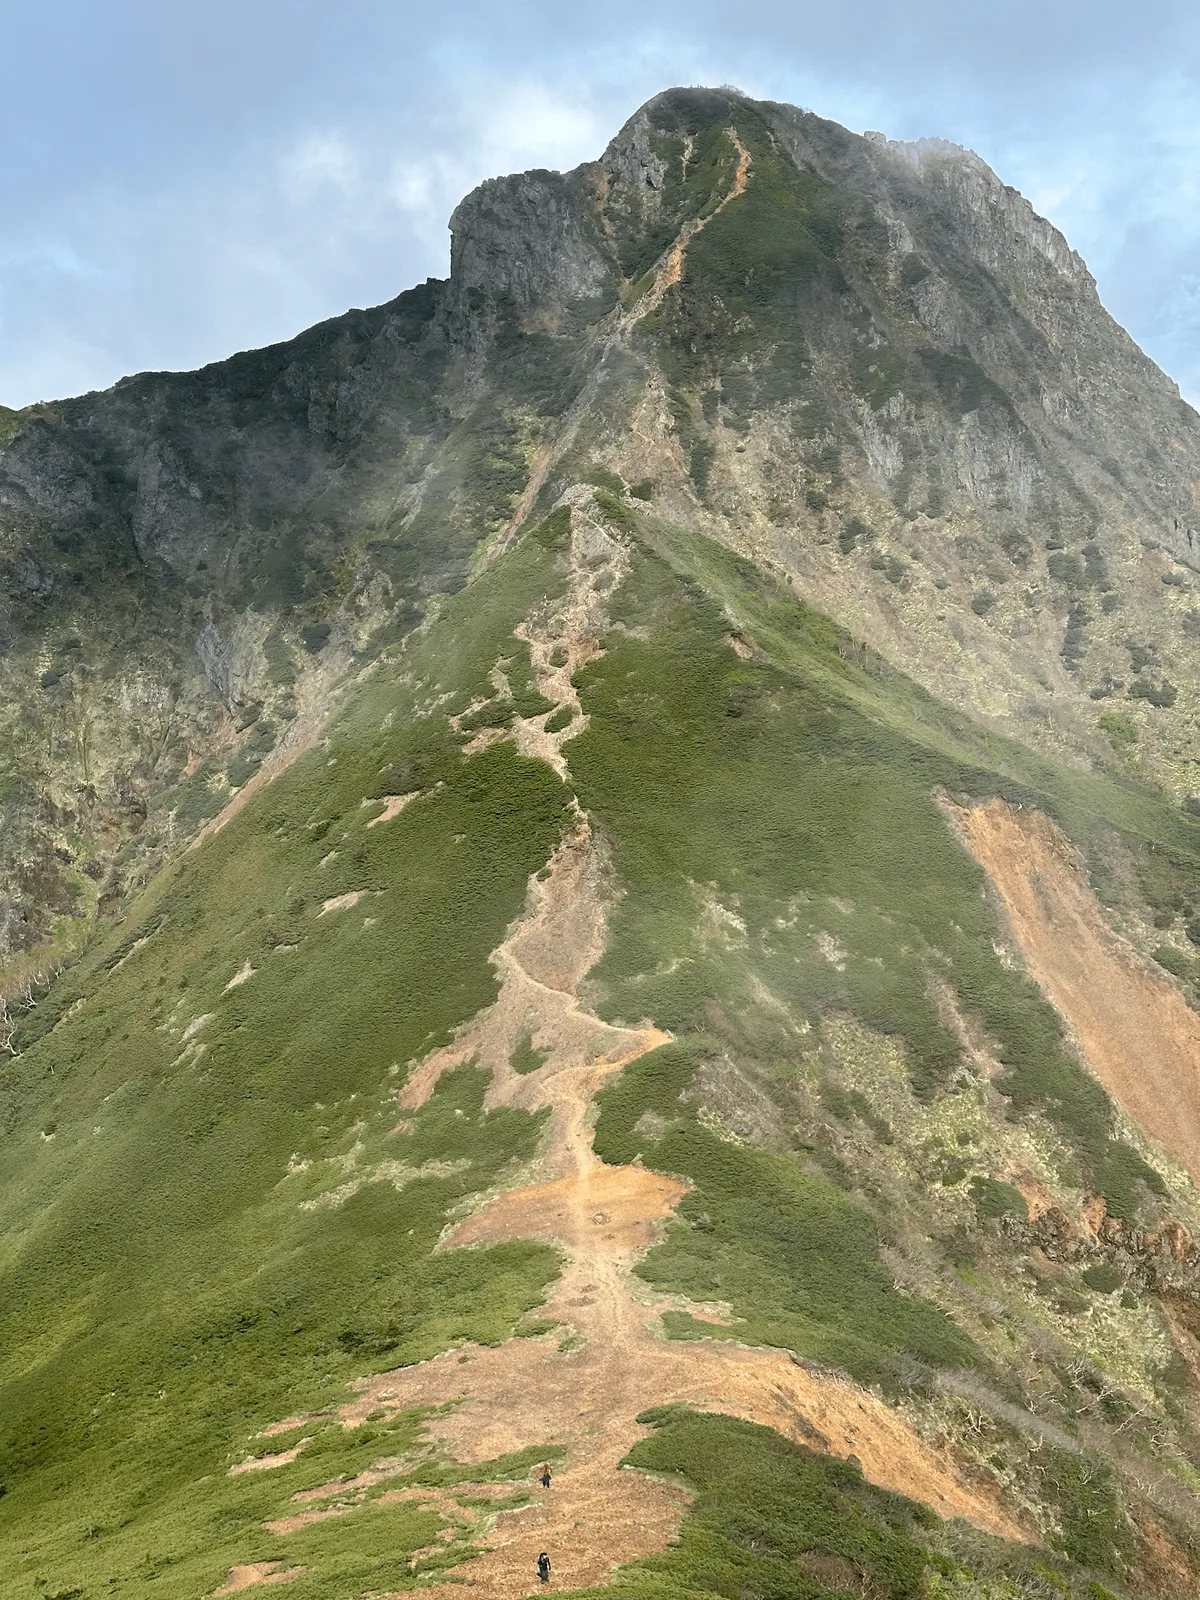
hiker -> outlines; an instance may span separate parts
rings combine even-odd
[[[539,1578],[542,1583],[548,1583],[550,1574],[551,1566],[550,1559],[547,1553],[544,1551],[539,1555],[537,1565]]]
[[[542,1472],[540,1479],[541,1484],[544,1489],[549,1489],[551,1482],[551,1474],[548,1466],[544,1466]]]

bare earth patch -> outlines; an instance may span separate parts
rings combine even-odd
[[[366,823],[368,830],[391,820],[401,812],[412,800],[416,798],[419,790],[401,795],[390,795],[382,797],[385,809]]]
[[[229,1475],[241,1475],[249,1472],[271,1470],[287,1465],[296,1459],[311,1440],[307,1437],[289,1449],[281,1452],[255,1457],[251,1457],[233,1466],[229,1469]]]
[[[994,800],[968,810],[949,807],[964,839],[1000,894],[1014,935],[1033,977],[1072,1029],[1087,1064],[1135,1122],[1200,1182],[1200,1020],[1173,985],[1158,975],[1105,920],[1077,854],[1058,828],[1045,815]]]
[[[356,905],[366,891],[351,891],[324,901],[318,916],[323,916],[332,912],[348,909]]]
[[[238,1592],[252,1586],[268,1583],[273,1584],[286,1583],[300,1576],[306,1569],[301,1566],[285,1569],[276,1560],[235,1566],[229,1570],[224,1584],[213,1592],[213,1596],[221,1596]]]
[[[291,1431],[307,1422],[323,1416],[325,1412],[310,1412],[299,1414],[282,1419],[270,1425],[261,1431],[259,1437],[264,1438],[275,1437]]]

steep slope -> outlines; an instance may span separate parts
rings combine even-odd
[[[550,503],[578,476],[636,485],[668,515],[788,572],[804,593],[938,694],[1074,761],[1150,773],[1181,800],[1190,796],[1196,707],[1190,667],[1200,616],[1192,596],[1198,421],[1169,382],[1105,314],[1086,269],[1057,233],[973,156],[934,140],[914,147],[854,136],[807,113],[702,90],[668,92],[640,110],[598,161],[567,175],[536,173],[484,183],[453,215],[452,278],[196,374],[143,374],[100,394],[5,415],[0,456],[0,671],[4,672],[5,844],[19,868],[6,885],[0,950],[35,950],[139,879],[253,772],[298,715],[321,710],[352,659],[419,621],[427,594],[460,584],[477,539]]]
[[[911,150],[722,92],[675,91],[647,105],[593,166],[486,183],[455,212],[452,280],[199,375],[157,375],[13,419],[0,465],[9,569],[10,944],[27,988],[6,1021],[0,1153],[0,1547],[13,1593],[189,1597],[281,1584],[299,1600],[469,1587],[491,1596],[529,1593],[547,1548],[556,1588],[603,1583],[638,1596],[1190,1596],[1200,1583],[1200,1212],[1184,1118],[1164,1115],[1163,1097],[1193,1098],[1200,828],[1179,778],[1194,692],[1183,573],[1196,418],[1104,315],[1081,263],[973,158],[940,146]],[[172,725],[155,763],[131,756],[130,695],[173,674]],[[1139,676],[1092,700],[1101,653],[1136,624]],[[1124,1015],[1141,1002],[1155,1013],[1146,1093]],[[95,771],[63,734],[92,715]],[[47,650],[71,626],[79,662],[61,674]],[[70,949],[64,971],[38,985],[29,965]],[[987,561],[994,604],[971,605]]]
[[[284,1573],[297,1596],[391,1592],[450,1568],[488,1593],[522,1593],[521,1573],[544,1538],[567,1582],[602,1578],[613,1561],[663,1550],[664,1582],[717,1583],[720,1563],[791,1562],[799,1581],[849,1568],[898,1596],[924,1568],[1006,1574],[1018,1594],[1039,1565],[1125,1592],[1186,1593],[1187,1562],[1195,1433],[1184,1359],[1198,1286],[1193,1186],[1112,1109],[1004,949],[1001,928],[935,797],[1005,794],[1053,809],[1081,841],[1165,854],[1194,882],[1200,864],[1191,824],[1158,801],[1006,749],[1004,778],[986,741],[913,688],[845,663],[838,634],[752,568],[623,504],[623,530],[584,487],[480,573],[420,632],[376,661],[317,745],[156,882],[31,1012],[6,1075],[3,1521],[8,1569],[53,1591],[192,1595]],[[793,1483],[749,1546],[725,1519],[754,1487],[724,1484],[709,1510],[628,1482],[615,1463],[641,1435],[632,1459],[677,1473],[695,1490],[732,1460]],[[998,1544],[869,1495],[848,1456],[876,1483],[1010,1536]],[[771,1426],[796,1443],[776,1462],[772,1432],[723,1443],[728,1422],[669,1409],[681,1402]],[[530,1473],[548,1459],[555,1482],[530,1522]],[[585,1131],[589,1095],[619,1071],[601,1096],[593,1157]],[[842,1504],[834,1535],[818,1508]]]

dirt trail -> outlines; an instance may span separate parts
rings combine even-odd
[[[529,477],[500,541],[499,550],[503,550],[530,512],[555,463],[573,442],[581,421],[593,401],[609,355],[627,342],[636,324],[659,307],[668,289],[682,279],[688,245],[701,230],[747,188],[752,157],[733,127],[725,130],[738,156],[730,188],[708,217],[686,220],[675,239],[651,269],[654,275],[650,288],[629,307],[618,307],[611,315],[610,326],[600,341],[598,357],[591,377],[567,411],[555,435],[538,449],[531,463]]]
[[[743,1347],[729,1341],[673,1343],[662,1338],[660,1315],[673,1302],[655,1294],[631,1272],[687,1190],[685,1182],[636,1166],[608,1167],[592,1151],[591,1098],[608,1077],[670,1038],[653,1024],[619,1027],[594,1016],[579,999],[579,985],[602,954],[606,940],[606,862],[583,814],[540,876],[531,879],[525,913],[492,957],[502,980],[497,1001],[456,1040],[419,1066],[397,1099],[405,1118],[426,1101],[443,1073],[472,1058],[492,1074],[486,1104],[550,1110],[549,1125],[532,1183],[500,1193],[449,1232],[442,1249],[536,1236],[561,1245],[569,1258],[542,1316],[560,1325],[552,1332],[490,1348],[471,1346],[363,1382],[341,1420],[355,1427],[373,1413],[453,1403],[425,1429],[460,1462],[482,1462],[532,1445],[566,1450],[549,1490],[519,1512],[483,1519],[478,1535],[489,1548],[433,1589],[446,1600],[465,1585],[490,1600],[528,1593],[540,1549],[552,1554],[554,1588],[601,1583],[618,1563],[666,1547],[686,1505],[681,1490],[618,1468],[631,1446],[648,1431],[635,1420],[648,1407],[680,1401],[764,1423],[797,1441],[860,1461],[869,1479],[1008,1538],[1023,1534],[990,1492],[965,1485],[950,1458],[926,1445],[897,1413],[854,1385],[810,1374],[782,1350]],[[595,651],[596,572],[608,572],[599,589],[620,580],[620,551],[598,545],[580,515],[575,516],[571,584],[560,611],[525,624],[542,693],[579,713],[568,666],[549,666],[550,641],[571,661]],[[518,1074],[510,1060],[522,1043],[545,1054],[535,1070]],[[716,1322],[704,1306],[692,1314]]]
[[[662,1335],[660,1315],[677,1300],[655,1294],[631,1272],[686,1192],[684,1181],[637,1166],[607,1166],[592,1151],[591,1098],[610,1076],[671,1038],[648,1021],[632,1028],[605,1022],[587,1009],[578,990],[607,943],[607,862],[582,812],[543,873],[530,879],[525,912],[491,958],[501,979],[497,1000],[454,1041],[419,1065],[397,1098],[402,1132],[445,1072],[472,1059],[492,1074],[485,1104],[550,1110],[540,1155],[526,1185],[499,1193],[451,1229],[439,1248],[460,1248],[519,1238],[543,1238],[563,1248],[567,1261],[541,1317],[558,1325],[552,1333],[516,1338],[497,1348],[470,1346],[363,1381],[340,1417],[351,1428],[377,1413],[451,1404],[427,1422],[424,1433],[464,1464],[531,1447],[563,1450],[550,1488],[516,1511],[471,1503],[489,1497],[466,1484],[447,1494],[405,1488],[395,1495],[423,1499],[487,1548],[428,1591],[447,1600],[469,1588],[483,1600],[510,1600],[535,1588],[538,1551],[551,1553],[554,1589],[603,1583],[615,1565],[666,1548],[687,1505],[683,1490],[619,1467],[631,1446],[648,1432],[635,1418],[649,1407],[679,1402],[768,1424],[795,1441],[859,1461],[868,1479],[1007,1538],[1025,1536],[991,1490],[965,1484],[950,1457],[923,1442],[898,1413],[849,1383],[815,1376],[781,1350],[743,1347],[731,1341],[669,1342]],[[598,607],[623,574],[624,553],[616,539],[589,520],[590,505],[580,501],[574,513],[568,595],[523,623],[541,693],[572,712],[571,731],[583,724],[570,672],[597,651]],[[354,1482],[325,1485],[297,1496],[297,1512],[267,1525],[278,1533],[352,1511],[369,1489],[406,1469],[380,1462]],[[518,741],[565,773],[560,736],[544,735],[545,716],[515,730]],[[698,1320],[726,1322],[719,1308],[689,1305]],[[524,1073],[511,1065],[517,1059],[538,1063]]]
[[[455,1403],[427,1424],[427,1434],[465,1463],[532,1446],[565,1448],[567,1457],[548,1491],[518,1514],[503,1514],[487,1537],[488,1551],[457,1570],[454,1585],[434,1585],[438,1597],[469,1587],[488,1600],[527,1593],[539,1550],[550,1551],[557,1588],[603,1582],[615,1564],[666,1547],[684,1507],[681,1491],[617,1468],[633,1443],[647,1432],[635,1419],[646,1408],[678,1401],[768,1424],[792,1439],[859,1460],[871,1480],[1011,1538],[1022,1534],[993,1498],[962,1483],[949,1459],[921,1441],[899,1415],[851,1384],[816,1377],[779,1350],[746,1348],[728,1341],[668,1343],[657,1321],[666,1302],[630,1274],[686,1190],[684,1182],[637,1166],[607,1167],[594,1154],[589,1123],[590,1098],[607,1076],[668,1039],[654,1027],[615,1028],[585,1011],[574,990],[603,947],[602,865],[585,818],[556,854],[545,882],[534,881],[526,917],[496,954],[504,982],[497,1003],[454,1046],[433,1056],[399,1096],[407,1112],[425,1101],[441,1073],[471,1056],[494,1071],[488,1103],[550,1108],[550,1128],[538,1183],[501,1193],[450,1232],[445,1249],[534,1236],[562,1245],[570,1258],[543,1314],[562,1325],[553,1332],[491,1348],[472,1346],[365,1381],[341,1417],[352,1427],[374,1412]],[[521,1076],[510,1068],[506,1052],[530,1025],[550,1053],[537,1071]]]
[[[668,289],[682,280],[688,245],[731,201],[746,191],[751,165],[750,154],[734,129],[729,127],[727,134],[737,153],[737,161],[731,188],[707,217],[692,219],[684,223],[676,239],[656,264],[654,282],[646,294],[623,314],[622,325],[626,329],[659,307]]]
[[[997,799],[971,809],[947,807],[973,854],[991,878],[1006,908],[1011,928],[1033,977],[1072,1029],[1088,1064],[1133,1120],[1200,1182],[1200,1020],[1173,985],[1156,973],[1105,921],[1078,856],[1058,828],[1042,813],[1015,808]]]

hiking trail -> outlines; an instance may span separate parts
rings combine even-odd
[[[423,1436],[459,1463],[482,1463],[531,1446],[561,1451],[548,1492],[529,1474],[530,1501],[517,1510],[479,1504],[515,1486],[463,1484],[441,1491],[404,1487],[381,1497],[419,1501],[445,1517],[444,1542],[466,1534],[486,1548],[422,1590],[441,1599],[513,1600],[538,1588],[536,1562],[541,1549],[552,1556],[551,1590],[604,1583],[615,1566],[667,1547],[687,1507],[685,1490],[619,1465],[633,1444],[651,1431],[635,1419],[648,1408],[679,1402],[769,1425],[793,1441],[859,1461],[868,1480],[1005,1538],[1023,1539],[1026,1534],[989,1489],[965,1483],[949,1453],[932,1448],[898,1413],[852,1383],[811,1373],[783,1349],[742,1346],[731,1340],[673,1342],[664,1338],[660,1318],[679,1298],[657,1294],[632,1273],[637,1260],[657,1239],[689,1185],[638,1165],[608,1166],[592,1150],[591,1098],[614,1073],[672,1039],[648,1020],[633,1028],[606,1022],[587,1009],[577,991],[606,948],[608,863],[583,812],[541,873],[530,878],[525,910],[491,958],[501,980],[497,999],[452,1042],[420,1063],[396,1098],[404,1128],[446,1072],[472,1059],[492,1075],[484,1105],[550,1111],[532,1182],[496,1194],[448,1230],[437,1248],[450,1250],[522,1238],[550,1240],[564,1252],[564,1268],[538,1318],[556,1324],[551,1331],[490,1347],[468,1344],[416,1365],[363,1379],[338,1415],[348,1429],[382,1413],[448,1406],[425,1422]],[[572,572],[566,596],[522,623],[542,693],[573,712],[568,734],[584,725],[568,666],[551,667],[551,652],[577,663],[596,655],[599,601],[620,580],[627,557],[619,541],[592,521],[582,502],[572,520]],[[405,1468],[382,1463],[349,1482],[338,1481],[299,1493],[296,1513],[266,1525],[280,1535],[324,1518],[350,1515],[372,1489]],[[544,752],[518,724],[513,735],[565,774],[560,735]],[[523,1043],[544,1054],[535,1070],[515,1072],[512,1052]],[[724,1309],[687,1302],[695,1319],[729,1326]]]

